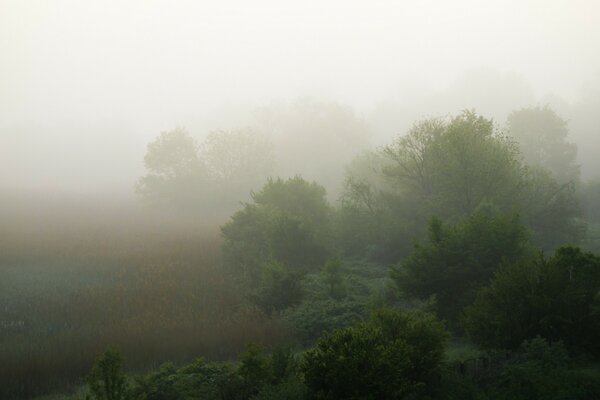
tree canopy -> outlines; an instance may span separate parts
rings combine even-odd
[[[528,232],[516,215],[495,214],[493,210],[482,208],[459,225],[447,227],[440,220],[435,218],[430,221],[427,241],[416,245],[412,253],[393,269],[392,277],[399,288],[404,294],[423,299],[427,299],[433,296],[436,300],[436,308],[440,316],[446,319],[456,327],[462,309],[471,302],[477,289],[486,284],[503,261],[516,261],[530,253]]]

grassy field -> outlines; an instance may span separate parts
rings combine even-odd
[[[67,207],[55,205],[44,210],[32,208],[26,204],[4,209],[0,219],[0,392],[0,398],[25,398],[77,385],[89,370],[97,354],[111,345],[121,349],[130,371],[142,371],[167,360],[182,363],[200,355],[212,359],[232,359],[249,343],[277,343],[286,337],[286,329],[247,304],[233,279],[222,269],[220,261],[220,239],[217,226],[199,219],[149,214],[125,208],[109,208],[96,204]]]

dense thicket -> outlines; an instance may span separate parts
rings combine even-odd
[[[467,307],[465,325],[468,333],[475,341],[485,347],[511,349],[515,349],[525,340],[540,336],[553,342],[562,341],[572,351],[596,356],[600,356],[600,280],[600,257],[573,247],[562,247],[551,257],[540,256],[516,262],[508,262],[500,268],[489,285],[480,290],[474,303]]]

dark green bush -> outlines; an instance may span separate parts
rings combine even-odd
[[[464,325],[467,332],[481,347],[515,349],[525,340],[533,338],[539,335],[551,341],[563,341],[570,350],[600,356],[600,320],[597,307],[600,303],[600,258],[590,253],[586,253],[575,247],[562,247],[556,251],[553,257],[547,258],[540,255],[537,259],[505,265],[495,276],[489,286],[481,289],[474,304],[467,307]]]
[[[514,261],[524,257],[529,251],[527,230],[519,221],[517,216],[497,215],[493,209],[481,208],[464,222],[452,227],[447,227],[438,219],[431,220],[429,227],[429,240],[425,243],[416,245],[413,253],[396,268],[392,270],[392,277],[403,293],[423,299],[433,296],[437,299],[437,310],[440,317],[445,319],[455,328],[462,309],[473,300],[476,289],[487,283],[503,260]]]
[[[440,368],[443,356],[446,336],[443,326],[430,315],[384,310],[375,314],[371,321],[333,332],[320,339],[315,349],[305,353],[302,368],[306,383],[314,397],[324,399],[400,399],[424,393],[439,384]]]

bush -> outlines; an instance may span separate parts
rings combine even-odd
[[[442,325],[430,315],[383,310],[375,315],[371,321],[333,332],[320,339],[315,349],[305,353],[303,367],[306,385],[317,398],[330,399],[399,399],[425,392],[429,390],[438,383],[440,366],[442,361],[446,336]]]
[[[165,363],[157,370],[136,378],[132,393],[133,400],[175,400],[180,399],[219,400],[225,397],[229,399],[243,399],[243,383],[231,364],[221,363],[209,363],[200,358],[192,363],[178,369],[171,363]]]
[[[532,399],[551,400],[584,400],[600,398],[600,380],[581,371],[570,367],[570,360],[567,352],[561,343],[551,344],[539,337],[523,343],[517,354],[505,367],[489,392],[489,398],[493,400],[528,400]]]
[[[481,289],[474,304],[466,308],[466,315],[463,323],[468,334],[481,346],[491,348],[515,349],[524,341],[539,335],[551,341],[563,341],[568,348],[574,351],[600,356],[600,321],[597,308],[600,303],[600,258],[590,253],[585,253],[574,247],[561,247],[551,259],[540,256],[534,260],[505,265],[495,276],[489,286]]]
[[[296,337],[304,344],[310,344],[326,332],[331,332],[336,329],[344,328],[363,319],[367,311],[365,305],[355,300],[347,298],[339,301],[329,298],[327,299],[313,299],[307,300],[297,307],[289,310],[283,314],[283,318],[292,328]]]

